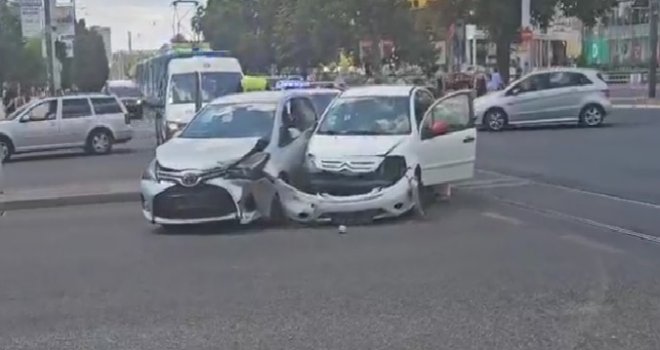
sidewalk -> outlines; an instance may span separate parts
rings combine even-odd
[[[629,108],[652,109],[660,109],[660,98],[651,99],[646,97],[634,97],[624,98],[620,97],[618,98],[611,98],[614,108]]]
[[[124,182],[105,183],[101,183],[90,185],[72,185],[53,187],[34,188],[6,189],[4,194],[0,193],[0,211],[28,209],[47,208],[62,206],[81,205],[126,202],[137,202],[140,200],[139,181],[122,181]]]

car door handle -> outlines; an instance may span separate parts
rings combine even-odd
[[[468,136],[464,138],[463,143],[471,143],[475,141],[477,139],[473,136]]]

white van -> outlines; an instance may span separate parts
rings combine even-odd
[[[193,56],[189,57],[172,59],[169,63],[165,107],[160,141],[165,141],[186,125],[197,112],[197,102],[202,107],[216,98],[239,91],[243,74],[241,66],[238,60],[232,57]],[[198,93],[200,97],[197,99]]]

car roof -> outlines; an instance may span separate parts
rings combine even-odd
[[[277,90],[275,91],[260,91],[239,93],[222,96],[216,99],[211,102],[212,105],[217,104],[251,103],[277,103],[286,98],[301,96],[306,96],[305,91],[295,90]]]
[[[86,93],[83,92],[79,93],[70,93],[63,96],[57,96],[64,99],[83,98],[114,98],[114,96],[113,95],[98,93]]]
[[[587,68],[569,67],[551,67],[549,68],[545,68],[539,69],[533,72],[533,74],[551,73],[556,72],[567,72],[587,74],[595,74],[599,73],[599,71],[594,69]]]
[[[130,80],[109,80],[111,81],[107,81],[107,86],[110,87],[136,87],[137,85],[134,81]]]
[[[324,94],[337,94],[341,93],[341,90],[337,89],[327,88],[311,88],[307,89],[303,89],[295,90],[292,91],[297,91],[302,93],[303,94],[307,95]]]
[[[346,90],[342,93],[341,97],[378,97],[382,96],[393,97],[408,97],[411,93],[416,87],[412,85],[375,85],[371,86],[355,87]]]

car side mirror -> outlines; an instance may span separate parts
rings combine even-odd
[[[26,115],[21,116],[19,120],[20,123],[26,123],[30,121],[30,117],[27,113]]]
[[[506,96],[515,96],[519,94],[520,93],[520,89],[517,87],[515,87],[507,91]]]
[[[431,126],[431,133],[433,137],[441,136],[446,134],[449,133],[449,124],[445,121],[435,121]]]

